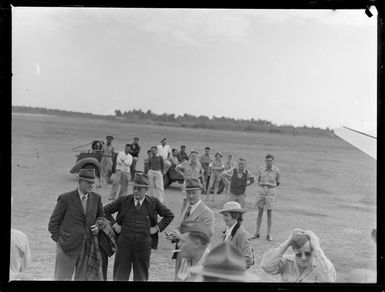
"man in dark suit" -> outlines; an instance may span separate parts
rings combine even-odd
[[[88,243],[92,241],[92,236],[98,234],[99,230],[95,224],[96,218],[103,217],[103,209],[100,195],[91,191],[96,181],[94,169],[81,169],[77,176],[79,185],[77,189],[73,191],[59,195],[55,208],[49,220],[48,229],[51,234],[51,238],[57,243],[56,255],[55,272],[54,276],[55,280],[70,280],[74,277],[75,280],[86,280],[87,264],[87,260],[83,258],[80,261],[80,256],[85,254],[84,251]]]
[[[121,196],[105,206],[104,211],[105,216],[110,222],[115,232],[119,235],[117,239],[117,248],[113,271],[113,280],[128,281],[133,266],[133,281],[148,281],[148,271],[150,262],[151,248],[157,249],[158,239],[158,233],[164,230],[170,224],[174,217],[173,213],[155,197],[145,195],[148,188],[148,175],[136,173],[133,184],[134,194]],[[164,217],[157,223],[157,215]],[[118,212],[116,220],[111,215]]]

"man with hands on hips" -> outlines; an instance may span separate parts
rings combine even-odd
[[[299,229],[295,229],[291,234],[289,238],[277,246],[267,251],[263,256],[261,262],[261,268],[267,273],[272,275],[281,274],[282,280],[289,282],[335,282],[336,278],[336,272],[334,266],[321,249],[318,236],[311,231],[307,231]],[[294,256],[284,256],[285,251],[290,247],[295,252]]]
[[[147,175],[137,173],[134,178],[133,187],[134,193],[129,195],[121,196],[105,206],[104,211],[105,216],[111,223],[112,227],[117,235],[117,250],[115,256],[113,271],[113,280],[124,281],[128,281],[131,271],[133,267],[133,281],[147,281],[149,276],[148,272],[150,263],[151,248],[156,249],[158,242],[158,233],[164,230],[170,224],[174,217],[173,213],[155,197],[145,195],[148,188],[148,179]],[[117,212],[116,221],[111,215]],[[163,218],[158,222],[157,215]]]

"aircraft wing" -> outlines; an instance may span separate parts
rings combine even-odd
[[[368,131],[368,129],[358,129],[357,127],[354,129],[350,127],[343,126],[339,128],[334,129],[334,133],[338,136],[352,145],[370,156],[375,159],[377,159],[377,134],[373,131]]]

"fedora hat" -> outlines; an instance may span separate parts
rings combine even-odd
[[[187,179],[186,181],[186,185],[185,189],[186,191],[193,190],[199,190],[197,189],[201,190],[201,184],[199,180],[200,179]]]
[[[228,242],[224,242],[212,249],[206,258],[205,263],[201,266],[194,266],[189,269],[191,273],[210,277],[239,282],[257,282],[261,279],[255,274],[251,273],[246,270],[246,266],[244,257],[241,251],[236,247],[232,244]]]
[[[94,183],[96,182],[95,170],[93,169],[80,169],[79,173],[74,176],[79,180],[83,180]]]
[[[216,152],[217,153],[213,156],[215,157],[218,153],[221,157],[223,157],[222,153],[220,151]]]
[[[228,212],[233,212],[246,213],[246,210],[241,208],[241,205],[237,202],[229,201],[224,204],[223,209],[219,211],[219,213]]]
[[[309,242],[309,236],[300,231],[296,230],[295,229],[293,236],[291,244],[293,249],[300,249],[308,240]]]
[[[212,234],[211,230],[208,228],[207,224],[195,221],[185,221],[181,223],[179,230],[181,234],[189,232],[195,232],[200,233],[204,235],[208,238],[208,241],[211,238]]]
[[[148,176],[145,174],[140,173],[136,173],[134,179],[133,183],[133,187],[147,187],[148,189]]]

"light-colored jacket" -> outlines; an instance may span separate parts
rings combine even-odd
[[[187,211],[188,205],[187,203],[185,208],[182,212],[179,221],[179,225],[184,221],[195,221],[205,223],[210,229],[213,235],[214,233],[214,212],[201,201],[195,209],[185,220],[183,220]]]
[[[249,232],[244,229],[238,222],[234,227],[232,231],[230,236],[226,241],[230,241],[230,243],[237,247],[243,254],[245,259],[247,269],[252,265],[254,264],[254,252],[251,243],[251,239],[250,241],[251,236]],[[225,233],[222,236],[222,240],[225,241]]]

